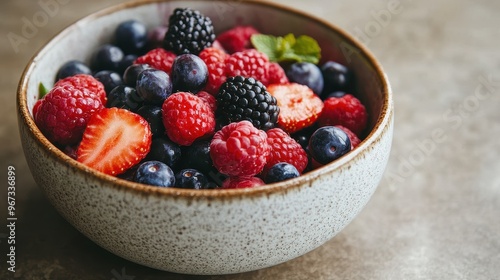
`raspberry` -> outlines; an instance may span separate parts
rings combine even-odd
[[[249,188],[259,186],[265,184],[263,180],[257,177],[229,177],[223,181],[222,186],[223,189],[230,189]]]
[[[254,27],[250,26],[237,26],[233,28],[222,33],[216,38],[228,53],[233,53],[245,50],[251,48],[252,46],[250,39],[253,34],[257,34],[259,33]]]
[[[243,76],[249,78],[251,77],[261,82],[262,84],[266,85],[268,84],[269,66],[269,59],[265,54],[258,51],[254,49],[249,49],[243,51],[234,53],[230,55],[226,61],[226,74],[228,77],[237,76]]]
[[[352,132],[352,131],[347,128],[340,125],[336,125],[336,127],[340,128],[342,130],[346,133],[350,140],[351,144],[351,150],[358,146],[359,145],[361,141],[357,136],[357,135]]]
[[[208,104],[214,113],[215,114],[217,107],[217,101],[215,97],[209,93],[205,91],[201,91],[196,94],[196,95]]]
[[[269,153],[269,146],[267,142],[267,136],[265,132],[254,127],[250,121],[242,121],[240,122],[231,123],[220,130],[216,132],[210,144],[210,154],[214,165],[220,173],[230,176],[252,177],[262,171]]]
[[[357,98],[350,94],[347,94],[340,98],[330,97],[324,101],[324,107],[318,120],[318,124],[321,126],[336,125],[340,125],[349,129],[359,137],[366,127],[367,123],[367,113],[365,107]]]
[[[272,167],[276,164],[285,162],[291,164],[296,168],[299,173],[302,173],[307,166],[308,162],[308,158],[306,152],[299,143],[280,128],[274,128],[267,131],[267,142],[270,147],[270,152],[268,157],[267,162],[264,168],[264,175]]]
[[[90,117],[96,112],[105,107],[100,99],[92,92],[84,88],[77,88],[67,84],[55,86],[45,97],[39,106],[34,116],[36,124],[48,139],[53,143],[63,145],[72,145],[78,143],[81,139],[85,128]]]
[[[161,70],[169,74],[171,73],[171,69],[176,56],[175,54],[162,48],[157,48],[152,50],[151,50],[142,56],[138,57],[134,62],[134,64],[147,64],[156,69]]]
[[[209,75],[207,83],[204,90],[215,96],[217,94],[222,83],[226,82],[225,63],[228,56],[224,51],[213,47],[204,49],[201,53],[200,51],[199,57],[204,61],[207,66]]]
[[[187,8],[176,8],[169,18],[169,27],[164,39],[164,48],[177,54],[177,55],[189,53],[197,55],[205,48],[210,47],[215,39],[214,28],[211,19],[205,16],[198,11]]]
[[[289,83],[289,81],[284,70],[279,64],[275,62],[270,62],[269,65],[268,83],[271,84],[284,84]]]
[[[204,137],[213,133],[215,129],[215,119],[214,114],[209,105],[205,101],[193,94],[188,92],[178,92],[169,96],[164,102],[162,106],[163,114],[163,121],[167,136],[174,142],[180,145],[189,146],[196,140]]]
[[[93,93],[101,100],[102,104],[106,104],[107,98],[105,89],[103,84],[91,75],[83,74],[79,74],[72,76],[59,80],[54,86],[70,85],[78,89],[84,88]]]

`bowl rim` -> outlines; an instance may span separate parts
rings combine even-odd
[[[372,53],[359,41],[343,29],[323,19],[297,9],[281,4],[256,0],[244,0],[244,4],[263,6],[267,8],[280,10],[307,19],[336,32],[345,42],[359,50],[360,55],[372,66],[381,81],[383,100],[381,112],[375,124],[369,133],[356,148],[340,158],[326,165],[308,172],[296,178],[280,182],[250,188],[234,189],[198,190],[175,188],[162,188],[139,183],[133,182],[100,172],[77,161],[68,156],[46,138],[38,128],[30,114],[27,101],[28,80],[38,61],[47,51],[73,29],[96,19],[125,9],[158,3],[179,2],[179,0],[134,0],[114,5],[92,13],[78,20],[66,27],[55,35],[37,51],[29,61],[22,74],[17,91],[17,104],[19,121],[26,125],[28,131],[49,156],[63,164],[67,164],[73,169],[91,176],[104,183],[103,186],[125,191],[130,191],[146,195],[172,196],[176,198],[197,199],[205,199],[209,200],[234,197],[238,198],[255,197],[274,194],[285,193],[293,189],[310,186],[312,181],[323,174],[333,172],[359,157],[373,145],[377,143],[382,134],[386,130],[393,115],[393,104],[391,88],[387,77],[381,65]],[[223,0],[227,2],[242,2],[242,0]],[[198,2],[206,2],[202,0],[191,0]]]

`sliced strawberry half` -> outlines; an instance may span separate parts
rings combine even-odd
[[[123,173],[133,166],[139,163],[148,153],[150,149],[152,139],[152,135],[149,124],[144,118],[125,109],[115,108],[105,108],[93,115],[89,120],[82,139],[77,151],[77,160],[82,163],[97,170],[110,175],[117,175]]]
[[[278,107],[280,108],[280,112],[278,116],[278,125],[285,131],[291,134],[313,124],[318,118],[324,106],[322,100],[307,86],[295,83],[291,83],[287,84],[272,84],[267,87],[270,94],[276,98]]]

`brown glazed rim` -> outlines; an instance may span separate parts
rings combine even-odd
[[[131,191],[141,195],[155,195],[169,197],[192,199],[208,199],[206,200],[254,197],[259,197],[263,195],[284,194],[289,190],[311,186],[311,182],[327,173],[333,172],[357,157],[362,157],[364,152],[370,149],[372,145],[378,144],[381,134],[386,130],[392,115],[392,95],[389,83],[380,64],[370,51],[344,30],[324,20],[298,10],[279,4],[251,0],[243,2],[250,5],[256,5],[284,11],[317,23],[335,32],[350,45],[360,50],[361,54],[375,70],[382,83],[382,89],[384,97],[381,113],[375,125],[369,134],[360,144],[357,148],[335,161],[320,168],[316,169],[296,178],[282,182],[244,189],[195,190],[175,188],[161,188],[133,182],[102,173],[84,165],[69,157],[56,147],[43,135],[34,122],[29,112],[27,104],[27,90],[29,77],[39,59],[49,50],[51,45],[55,44],[75,27],[76,23],[81,26],[97,18],[125,9],[147,4],[167,2],[174,2],[170,0],[137,0],[116,5],[91,14],[79,20],[56,35],[33,56],[22,75],[17,93],[17,104],[21,121],[29,128],[29,132],[39,143],[49,156],[75,170],[83,176],[93,176],[105,186],[124,191]],[[224,0],[228,2],[242,2],[241,0]]]

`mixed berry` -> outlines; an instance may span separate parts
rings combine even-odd
[[[190,189],[248,188],[295,178],[313,169],[332,162],[355,148],[366,134],[367,114],[365,107],[356,96],[354,75],[346,66],[331,60],[321,60],[321,49],[313,38],[303,35],[296,38],[292,33],[281,37],[260,33],[254,26],[237,26],[216,35],[212,20],[198,11],[187,8],[176,8],[169,17],[168,25],[149,28],[137,20],[127,20],[117,26],[110,42],[97,48],[87,64],[76,60],[66,62],[58,69],[54,86],[34,105],[33,116],[36,124],[47,138],[64,152],[78,161],[101,172],[128,180],[160,187],[172,187]]]

